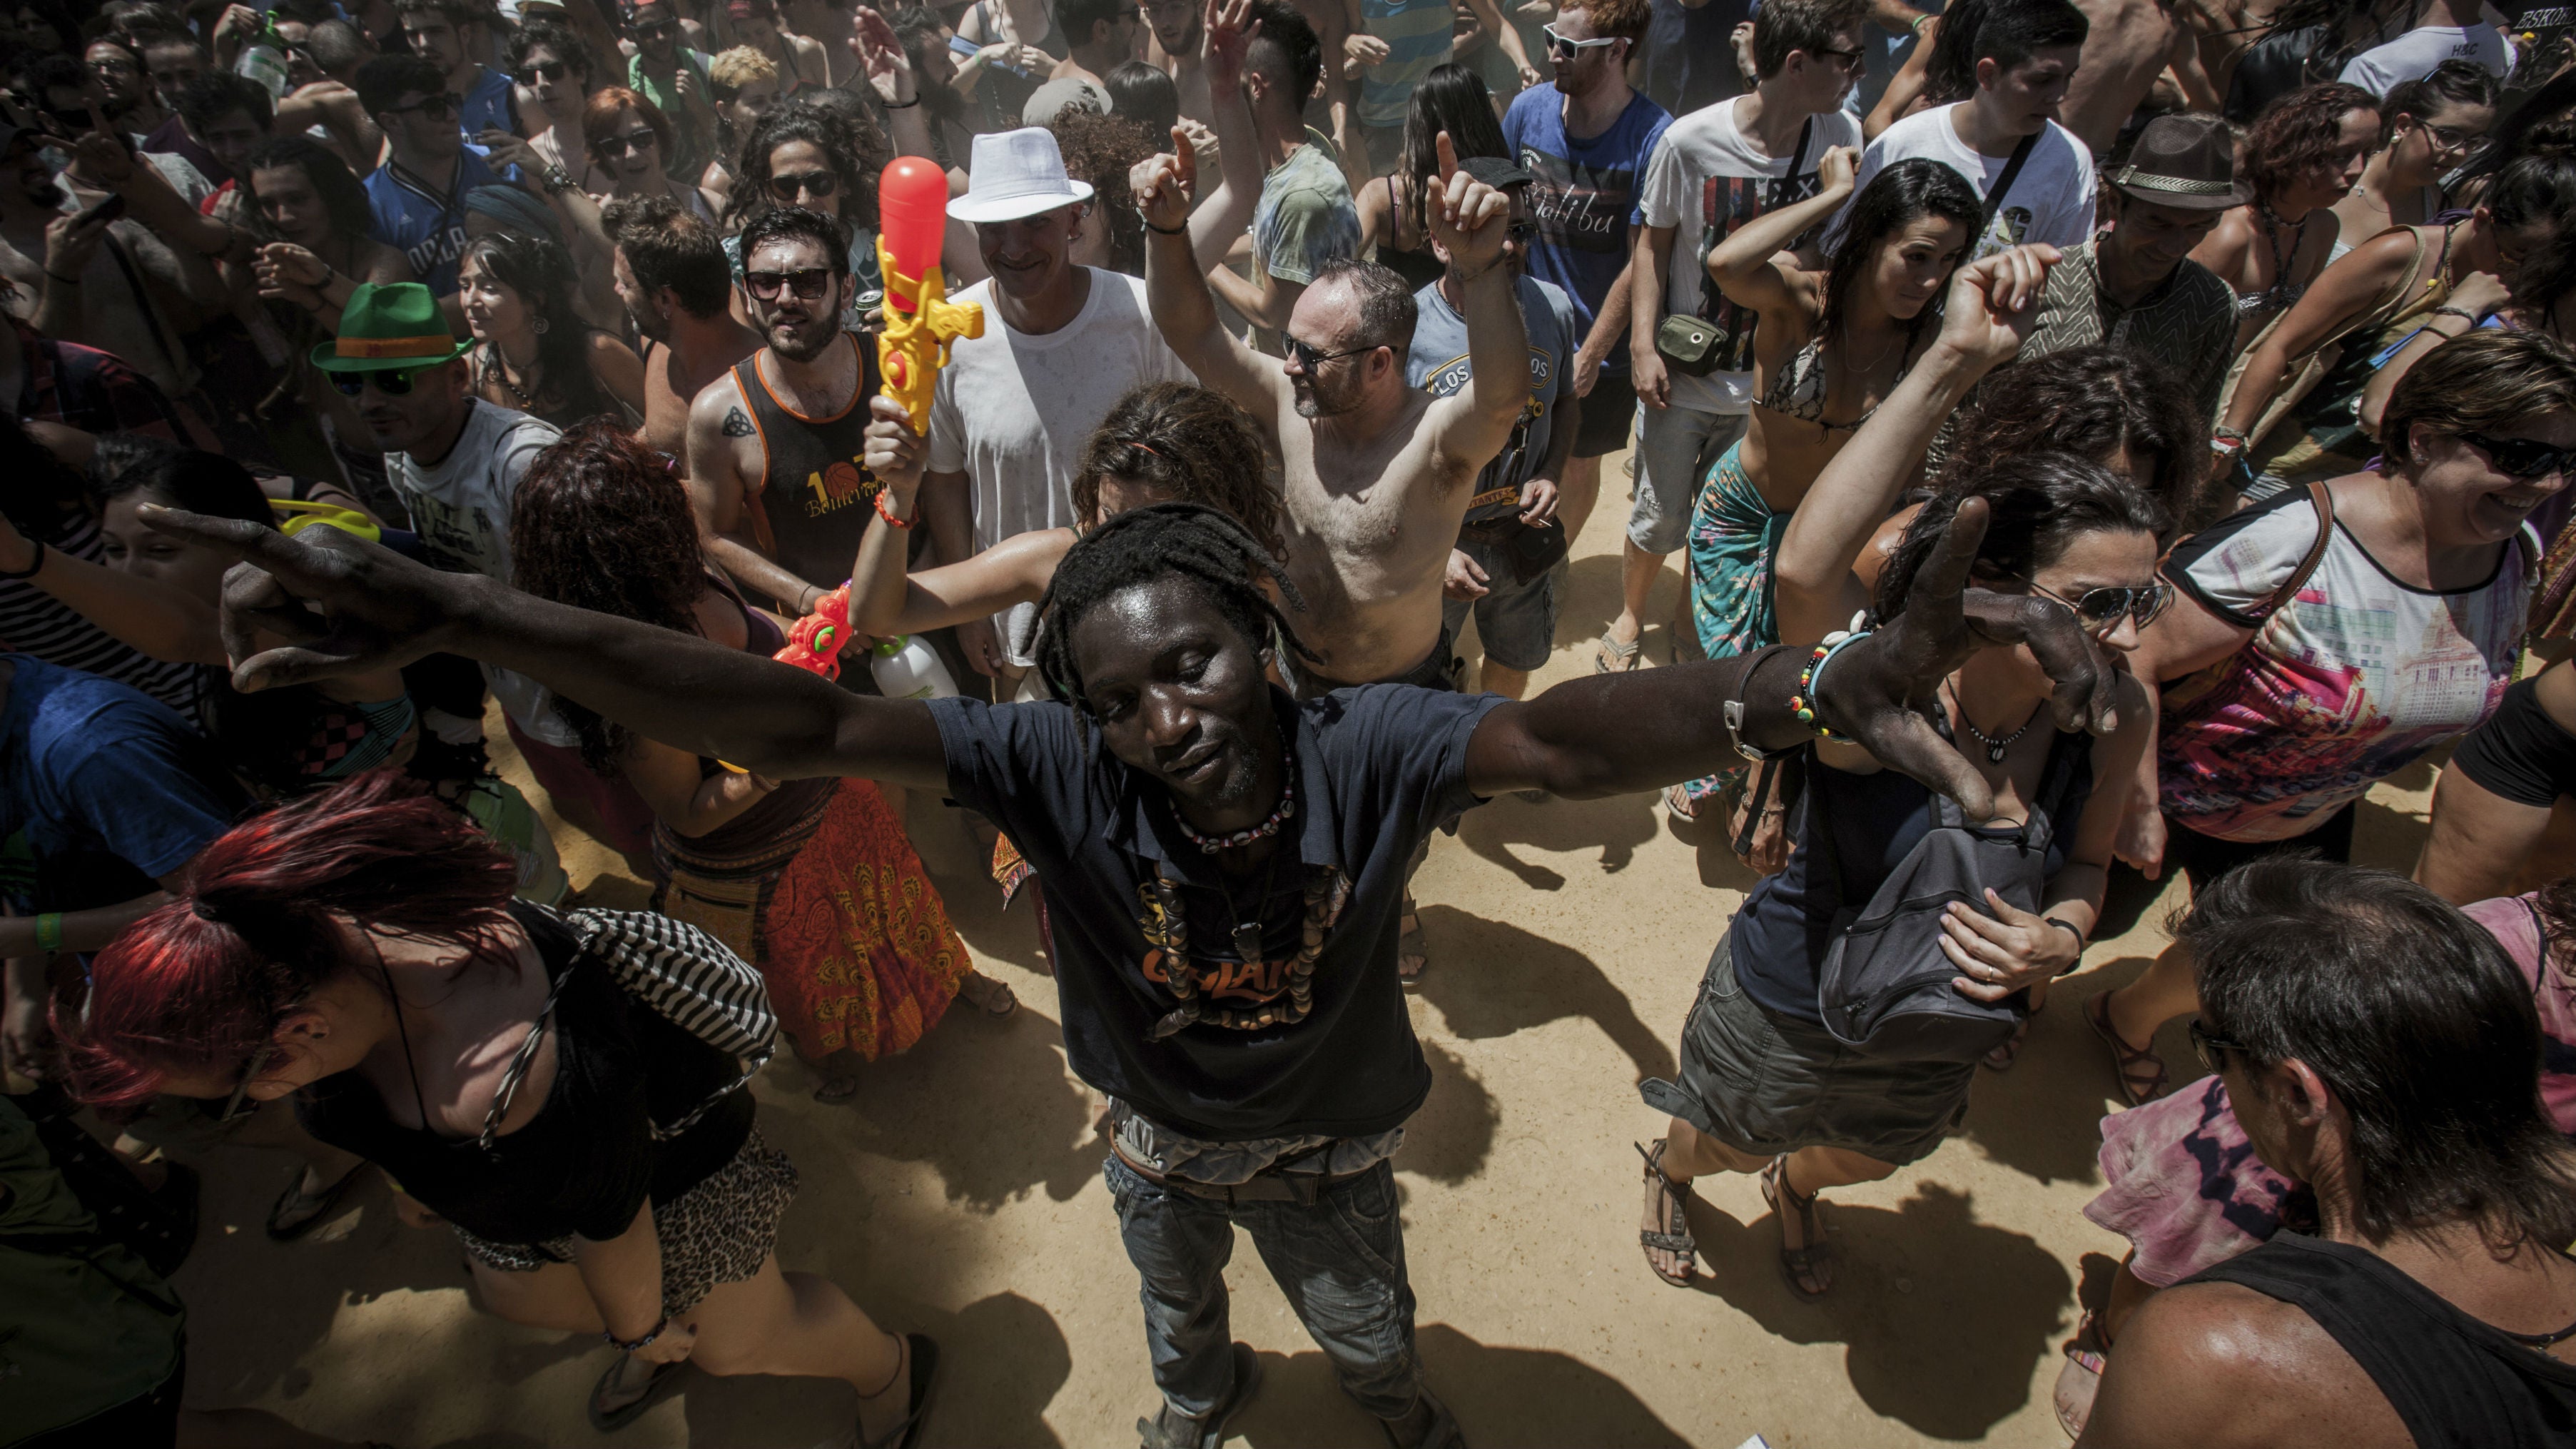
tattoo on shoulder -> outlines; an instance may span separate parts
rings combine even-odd
[[[724,436],[731,437],[750,436],[754,431],[753,423],[741,407],[737,406],[729,409],[722,422],[721,429]]]

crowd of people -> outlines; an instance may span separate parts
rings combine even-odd
[[[1790,1294],[1845,1294],[1819,1203],[1933,1153],[2069,976],[2178,869],[2189,892],[2149,967],[2077,1001],[2110,1093],[2091,1219],[2132,1246],[2065,1344],[2053,1409],[2079,1444],[2565,1444],[2576,1402],[2576,841],[2555,826],[2576,768],[2576,57],[2559,23],[2443,0],[1953,0],[1936,14],[1886,0],[992,0],[879,9],[845,0],[27,0],[0,18],[0,397],[0,1069],[0,1445],[329,1443],[261,1410],[183,1408],[185,1306],[167,1283],[197,1231],[193,1143],[289,1149],[266,1232],[292,1242],[381,1172],[407,1222],[453,1232],[489,1312],[613,1346],[586,1412],[613,1431],[704,1372],[844,1379],[860,1446],[909,1449],[934,1414],[941,1351],[776,1255],[797,1168],[761,1135],[752,1083],[840,1103],[955,1010],[1008,1016],[1018,999],[977,968],[908,832],[958,810],[1006,900],[1030,886],[1071,1070],[1090,1086],[1158,1393],[1140,1442],[1214,1449],[1260,1386],[1261,1360],[1230,1334],[1224,1271],[1242,1226],[1351,1397],[1404,1449],[1466,1442],[1420,1364],[1391,1159],[1432,1086],[1405,987],[1435,963],[1412,885],[1436,835],[1481,803],[1645,793],[1748,869],[1662,1077],[1644,1082],[1642,1268],[1690,1286],[1698,1178],[1757,1175]],[[947,178],[942,280],[978,316],[916,408],[877,340],[924,292],[883,241],[880,178],[899,156]],[[2353,863],[2357,802],[2426,760],[2444,766],[2412,879]],[[1570,551],[1605,500],[1620,532],[1616,613],[1570,619]],[[643,912],[584,902],[553,830],[590,836],[653,891]],[[1532,693],[1568,633],[1577,677]],[[2197,1076],[2157,1046],[2184,1017]]]

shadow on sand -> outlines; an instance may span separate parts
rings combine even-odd
[[[1498,1038],[1569,1017],[1589,1019],[1633,1062],[1639,1080],[1652,1076],[1670,1077],[1676,1069],[1671,1047],[1662,1032],[1643,1023],[1627,997],[1587,955],[1516,926],[1488,920],[1448,907],[1428,904],[1420,912],[1436,965],[1420,979],[1419,994],[1440,1009],[1448,1030],[1470,1041]]]
[[[1607,1372],[1560,1352],[1482,1344],[1449,1325],[1434,1323],[1419,1327],[1416,1342],[1430,1388],[1456,1413],[1465,1439],[1483,1449],[1514,1449],[1518,1446],[1683,1446],[1690,1442]],[[1374,1445],[1386,1442],[1377,1421],[1339,1392],[1329,1362],[1316,1350],[1284,1355],[1262,1354],[1265,1375],[1259,1397],[1235,1425],[1244,1442],[1258,1449],[1301,1449],[1317,1445]]]

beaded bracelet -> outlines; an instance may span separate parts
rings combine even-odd
[[[1830,632],[1813,650],[1800,675],[1798,689],[1790,701],[1792,712],[1801,723],[1814,729],[1820,738],[1836,738],[1836,734],[1820,720],[1816,712],[1817,684],[1831,658],[1845,648],[1871,635],[1869,631],[1861,627],[1866,621],[1866,612],[1854,614],[1851,629]]]

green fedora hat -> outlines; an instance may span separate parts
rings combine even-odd
[[[309,357],[314,366],[331,372],[367,372],[435,366],[463,355],[473,344],[470,338],[460,342],[453,338],[438,303],[426,286],[418,283],[376,284],[363,282],[354,289],[345,307],[337,340],[315,346]]]

